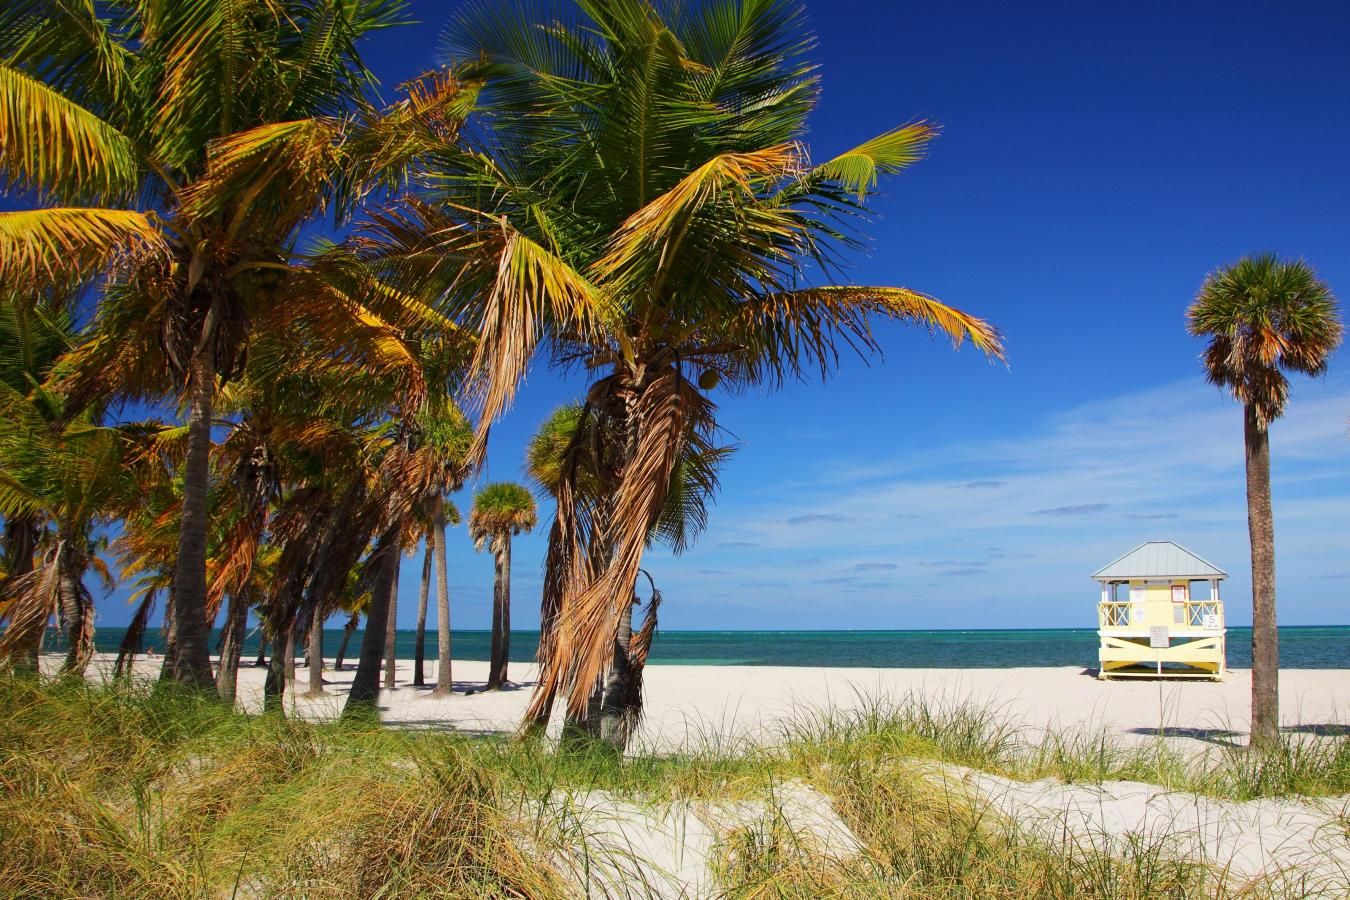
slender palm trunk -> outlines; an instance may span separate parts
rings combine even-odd
[[[225,702],[233,704],[237,690],[237,676],[247,624],[249,602],[246,594],[238,593],[230,596],[227,610],[225,626],[223,630],[218,667],[216,674],[216,688],[218,696]]]
[[[438,664],[435,694],[442,695],[451,693],[452,689],[450,604],[448,589],[448,572],[446,550],[446,523],[442,499],[437,499],[433,525],[433,538],[435,543],[438,645]]]
[[[367,618],[358,665],[343,713],[344,717],[370,715],[374,713],[379,691],[380,671],[384,650],[391,591],[397,570],[399,552],[397,544],[398,528],[393,528],[381,536],[375,552],[379,553],[379,567],[367,614]]]
[[[488,690],[500,689],[507,682],[509,651],[510,558],[510,534],[503,534],[494,541],[495,576],[494,581],[494,598]]]
[[[414,686],[425,686],[424,672],[426,620],[433,559],[433,542],[429,540],[426,544],[419,597],[415,637],[413,680]]]
[[[33,518],[7,518],[4,527],[4,551],[8,574],[0,582],[0,596],[14,580],[33,572],[38,532],[37,523]],[[15,656],[15,666],[18,671],[36,672],[38,668],[39,651],[46,625],[45,618],[42,627],[35,629]]]
[[[1279,664],[1275,585],[1274,533],[1270,478],[1269,438],[1267,429],[1259,420],[1253,407],[1249,404],[1245,410],[1245,437],[1248,513],[1251,550],[1253,618],[1252,641],[1252,740],[1254,744],[1269,746],[1277,742],[1279,722],[1278,699],[1278,670]]]
[[[392,579],[386,625],[384,656],[384,672],[383,687],[387,689],[396,688],[396,664],[397,607],[398,601],[399,575],[401,566],[401,551],[395,549],[395,561]]]
[[[360,616],[360,612],[354,612],[344,627],[343,634],[337,653],[335,660],[334,670],[339,671],[342,669],[347,649],[352,635],[359,625]]]
[[[308,661],[309,667],[308,674],[309,686],[307,691],[311,694],[323,694],[323,625],[326,617],[321,604],[316,604],[312,617],[308,638]]]
[[[260,634],[258,652],[253,665],[256,668],[262,668],[268,665],[267,651],[269,646],[269,642],[265,634]]]
[[[296,670],[295,655],[298,638],[302,637],[300,621],[292,614],[289,618],[282,655],[284,676],[283,691],[288,690],[294,693],[296,681]]]
[[[161,677],[200,690],[214,689],[209,654],[210,623],[206,621],[206,549],[209,511],[207,505],[214,381],[214,359],[210,340],[205,340],[193,359],[190,380],[189,426],[184,473],[180,531],[174,580],[172,641],[167,649]]]

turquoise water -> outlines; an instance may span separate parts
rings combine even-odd
[[[655,638],[650,659],[652,663],[689,665],[804,666],[911,668],[999,668],[1045,666],[1097,666],[1098,637],[1092,629],[1022,629],[1014,630],[852,631],[662,631]],[[1280,632],[1281,668],[1350,668],[1350,626],[1281,627]],[[487,631],[455,631],[453,638],[454,659],[487,660],[490,636]],[[1250,628],[1229,628],[1227,646],[1229,667],[1250,667]],[[511,660],[530,661],[534,655],[539,631],[519,631],[512,634]],[[99,651],[116,651],[124,629],[103,628],[95,634]],[[413,659],[414,635],[410,630],[397,632],[397,657]],[[341,630],[325,629],[324,654],[333,657],[341,639]],[[356,631],[349,646],[346,657],[354,662],[359,653],[361,631]],[[162,641],[156,629],[147,636],[147,647],[161,648]],[[428,633],[427,656],[436,656],[435,631]],[[246,643],[246,655],[258,652],[256,634]]]

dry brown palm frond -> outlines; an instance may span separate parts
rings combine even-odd
[[[56,560],[50,555],[40,566],[25,575],[9,580],[5,585],[4,612],[8,625],[0,638],[0,663],[11,665],[25,663],[17,657],[37,646],[51,616],[57,610],[59,602],[59,567]]]
[[[564,599],[551,661],[540,673],[540,683],[526,718],[537,715],[546,692],[561,690],[569,694],[569,710],[580,717],[586,710],[587,692],[576,687],[594,684],[611,663],[614,637],[626,605],[631,602],[632,590],[652,525],[661,513],[681,444],[681,438],[691,421],[712,421],[711,403],[672,366],[647,379],[629,405],[628,416],[636,441],[630,458],[620,474],[605,541],[612,551],[598,575],[580,591],[569,591]]]
[[[592,334],[609,314],[603,293],[561,258],[502,221],[502,243],[496,266],[496,277],[476,325],[479,338],[470,367],[469,398],[478,407],[483,425],[469,458],[477,464],[486,450],[488,427],[497,420],[511,402],[549,320],[565,328]]]
[[[146,591],[133,616],[120,645],[114,669],[114,676],[120,678],[130,675],[137,655],[142,652],[143,640],[147,625],[156,603],[156,591],[151,589]]]

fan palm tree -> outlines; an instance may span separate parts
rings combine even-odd
[[[163,675],[205,690],[212,686],[206,613],[207,499],[214,389],[237,374],[254,331],[278,330],[287,321],[333,302],[288,278],[296,235],[305,222],[326,210],[342,220],[369,190],[396,185],[409,159],[431,144],[450,139],[471,97],[449,78],[415,81],[406,100],[382,116],[364,98],[375,82],[356,49],[364,35],[404,22],[403,0],[180,0],[100,4],[45,0],[10,0],[0,12],[0,174],[10,186],[60,205],[0,214],[0,284],[102,282],[95,333],[81,353],[73,394],[159,395],[178,390],[189,424],[171,614],[173,636]]]
[[[476,494],[469,521],[469,530],[476,549],[480,551],[488,544],[493,554],[495,563],[491,650],[487,690],[499,690],[508,680],[510,628],[510,590],[511,546],[513,536],[533,530],[537,520],[535,501],[527,488],[515,483],[500,482],[487,485]]]
[[[1244,406],[1244,435],[1253,599],[1252,742],[1269,747],[1278,738],[1278,644],[1275,587],[1274,531],[1270,481],[1269,425],[1284,412],[1290,390],[1286,371],[1315,376],[1326,372],[1330,355],[1342,341],[1343,327],[1333,293],[1305,262],[1281,260],[1271,253],[1244,258],[1209,275],[1188,311],[1189,333],[1210,340],[1202,358],[1208,381],[1226,389]]]
[[[428,156],[422,195],[379,219],[366,247],[409,292],[435,296],[447,314],[480,335],[466,390],[481,415],[478,454],[490,424],[508,407],[537,350],[547,349],[555,363],[594,373],[585,406],[623,437],[603,542],[564,495],[561,551],[550,574],[564,581],[554,658],[542,667],[530,716],[564,693],[573,712],[584,716],[591,687],[611,666],[616,635],[631,601],[648,535],[662,512],[680,449],[691,432],[709,438],[717,426],[713,389],[769,385],[832,371],[842,347],[869,354],[881,350],[873,325],[878,318],[912,322],[999,356],[1000,338],[988,324],[915,290],[839,284],[844,253],[862,244],[855,229],[880,176],[900,171],[921,157],[936,130],[924,122],[895,128],[822,163],[812,162],[801,140],[820,87],[801,8],[789,0],[596,0],[547,16],[480,1],[462,8],[446,38],[461,78],[483,83],[477,99],[486,116],[467,147]]]

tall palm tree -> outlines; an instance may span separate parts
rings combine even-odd
[[[500,482],[487,485],[476,495],[469,521],[469,532],[478,551],[489,545],[495,561],[491,650],[487,690],[499,690],[508,680],[510,628],[510,586],[512,536],[533,530],[537,520],[536,506],[530,491],[517,483]]]
[[[397,183],[409,157],[452,133],[466,95],[449,79],[421,81],[390,115],[377,115],[364,96],[375,82],[356,48],[366,34],[404,22],[403,0],[199,0],[72,3],[61,0],[9,0],[0,11],[0,171],[9,186],[64,204],[0,214],[0,284],[103,282],[94,335],[81,355],[74,396],[116,392],[132,396],[179,392],[189,430],[183,467],[183,496],[170,615],[173,633],[163,676],[206,690],[212,686],[208,649],[206,562],[212,407],[216,385],[236,375],[255,330],[272,331],[332,298],[287,288],[295,238],[304,223],[326,210],[342,220],[367,191]]]
[[[460,525],[461,518],[458,508],[442,495],[434,498],[433,516],[428,551],[428,555],[434,558],[437,607],[438,660],[436,684],[433,693],[439,696],[448,695],[452,689],[452,656],[450,602],[448,586],[448,567],[446,537],[446,527]],[[458,477],[452,482],[456,490],[463,483],[465,455],[458,459]],[[469,433],[467,420],[461,418],[466,437]],[[467,441],[461,445],[463,452],[467,455],[468,445]]]
[[[366,252],[383,258],[409,292],[436,295],[448,314],[480,335],[466,390],[488,425],[508,407],[538,348],[548,349],[555,363],[594,372],[585,406],[621,435],[612,504],[598,527],[561,502],[563,551],[552,560],[563,591],[553,657],[543,662],[530,716],[566,693],[571,711],[584,716],[591,688],[612,665],[616,635],[632,597],[648,535],[661,513],[680,450],[691,431],[709,437],[718,425],[711,390],[781,383],[833,370],[841,345],[867,354],[881,350],[873,325],[878,318],[915,323],[998,356],[1001,342],[989,324],[915,290],[838,284],[844,252],[861,245],[856,225],[880,176],[898,172],[921,157],[936,130],[924,122],[897,127],[820,164],[810,160],[802,140],[820,88],[802,9],[790,0],[594,0],[553,16],[480,0],[462,8],[446,38],[462,78],[478,82],[482,124],[464,149],[430,157],[421,196],[382,218]]]
[[[1189,333],[1210,340],[1202,359],[1209,382],[1228,389],[1244,407],[1244,435],[1253,599],[1252,740],[1267,747],[1278,738],[1278,641],[1276,609],[1274,535],[1270,479],[1269,425],[1283,413],[1290,389],[1285,371],[1317,376],[1327,371],[1329,357],[1342,340],[1343,327],[1332,291],[1304,261],[1282,261],[1270,253],[1245,258],[1208,276],[1188,311]]]

